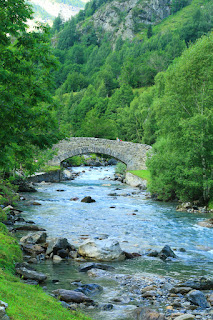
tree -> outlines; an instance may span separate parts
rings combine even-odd
[[[115,122],[112,120],[105,119],[104,117],[98,116],[98,111],[97,113],[96,107],[88,112],[82,124],[80,134],[82,136],[91,137],[102,138],[111,139],[115,139],[115,138],[117,134]]]
[[[173,14],[180,10],[189,4],[189,0],[172,0],[171,5],[171,13]]]
[[[31,10],[24,0],[0,1],[0,22],[1,26],[0,31],[0,97],[0,121],[1,125],[0,138],[0,170],[5,172],[21,166],[30,170],[33,166],[34,152],[40,149],[44,149],[51,146],[58,139],[57,126],[57,121],[54,115],[54,105],[50,91],[52,84],[51,70],[56,66],[56,61],[51,52],[48,42],[49,37],[46,28],[41,28],[34,32],[26,32],[26,22],[31,16]]]
[[[148,39],[152,37],[152,26],[153,25],[149,24],[147,30],[147,37]]]
[[[63,21],[59,13],[58,17],[55,18],[53,22],[53,25],[51,31],[53,35],[55,32],[59,32],[60,31],[63,24]]]
[[[212,197],[213,175],[212,170],[213,156],[212,152],[213,138],[213,112],[212,108],[213,98],[213,34],[208,37],[203,37],[188,49],[184,51],[183,55],[174,62],[167,72],[159,74],[156,78],[156,87],[157,95],[154,104],[155,115],[158,127],[158,138],[153,150],[153,155],[148,164],[151,171],[152,177],[151,191],[158,194],[159,198],[164,199],[170,199],[177,197],[182,200],[200,200],[200,202],[207,203]]]

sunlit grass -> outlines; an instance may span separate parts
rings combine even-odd
[[[90,318],[86,316],[76,312],[70,311],[61,306],[60,302],[45,293],[41,287],[37,286],[28,285],[23,283],[18,279],[14,276],[6,274],[0,271],[0,299],[9,304],[7,311],[7,313],[11,320],[65,320],[89,320]]]
[[[15,237],[11,236],[4,224],[0,223],[0,299],[8,304],[7,314],[11,320],[77,320],[89,320],[90,318],[79,313],[69,311],[62,306],[60,302],[45,293],[41,287],[29,285],[22,283],[20,279],[12,274],[15,272],[14,267],[15,263],[22,261],[22,252]]]
[[[130,170],[129,172],[145,180],[147,180],[147,182],[150,182],[151,181],[151,177],[150,172],[149,170]]]

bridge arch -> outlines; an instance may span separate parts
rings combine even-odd
[[[79,137],[73,137],[61,141],[52,148],[57,152],[53,159],[48,163],[51,165],[59,165],[65,160],[73,156],[92,153],[103,154],[113,157],[127,165],[127,170],[134,170],[147,169],[145,164],[147,156],[147,152],[151,147],[147,145],[143,144],[128,142],[95,138]]]

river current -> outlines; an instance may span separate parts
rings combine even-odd
[[[99,167],[95,168],[79,167],[72,170],[82,173],[75,180],[51,184],[39,184],[37,188],[38,192],[34,194],[29,194],[29,200],[39,202],[41,206],[33,206],[22,202],[21,207],[25,219],[32,220],[38,225],[46,229],[49,238],[58,237],[66,237],[70,243],[77,246],[88,238],[105,237],[118,240],[122,249],[128,252],[136,252],[141,254],[142,256],[132,260],[110,263],[116,268],[116,272],[130,274],[147,273],[173,277],[179,279],[186,279],[191,276],[213,275],[213,246],[212,229],[198,226],[197,222],[209,218],[208,214],[199,214],[183,212],[177,212],[175,208],[177,204],[157,202],[146,198],[146,192],[109,179],[114,175],[114,167]],[[71,289],[70,281],[80,280],[84,283],[98,282],[91,279],[86,275],[78,272],[80,263],[73,260],[58,264],[54,264],[48,260],[36,266],[37,270],[48,273],[49,279],[46,288],[50,291],[57,288],[52,280],[59,279],[58,287],[62,288]],[[179,259],[167,263],[157,258],[152,258],[145,255],[150,249],[160,251],[166,243],[174,250]],[[105,302],[117,287],[112,281],[101,280],[99,283],[104,286],[105,291],[98,299]],[[93,203],[82,203],[81,199],[86,196],[90,196],[97,201]],[[103,315],[94,313],[93,319],[108,319],[107,315]],[[110,315],[109,319],[121,319],[118,317]]]

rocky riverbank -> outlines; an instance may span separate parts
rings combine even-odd
[[[16,272],[26,283],[45,286],[47,275],[36,271],[33,266],[35,266],[46,259],[50,260],[54,263],[63,263],[63,261],[75,260],[80,264],[79,271],[79,276],[85,272],[92,280],[104,279],[117,282],[117,289],[112,291],[110,299],[104,303],[97,303],[97,296],[103,294],[105,288],[96,283],[72,282],[69,290],[60,286],[60,279],[51,279],[58,282],[58,289],[51,292],[55,297],[61,300],[64,307],[73,310],[82,309],[86,312],[91,312],[97,310],[103,314],[117,314],[117,319],[141,319],[145,320],[152,319],[185,320],[194,319],[211,320],[213,315],[213,279],[208,277],[192,278],[187,281],[180,281],[171,277],[158,276],[142,272],[133,275],[127,274],[117,273],[115,268],[111,265],[105,264],[114,260],[123,260],[129,258],[136,259],[139,254],[123,252],[117,240],[101,239],[88,239],[81,245],[77,247],[69,243],[66,238],[49,239],[46,231],[36,225],[31,221],[25,221],[20,210],[9,207],[8,221],[5,222],[12,232],[17,233],[22,232],[28,233],[20,238],[20,244],[24,254],[25,263],[16,264]],[[145,254],[156,259],[160,259],[166,263],[174,263],[177,256],[169,246],[165,246],[161,251],[150,251]],[[88,263],[87,259],[95,261]]]

